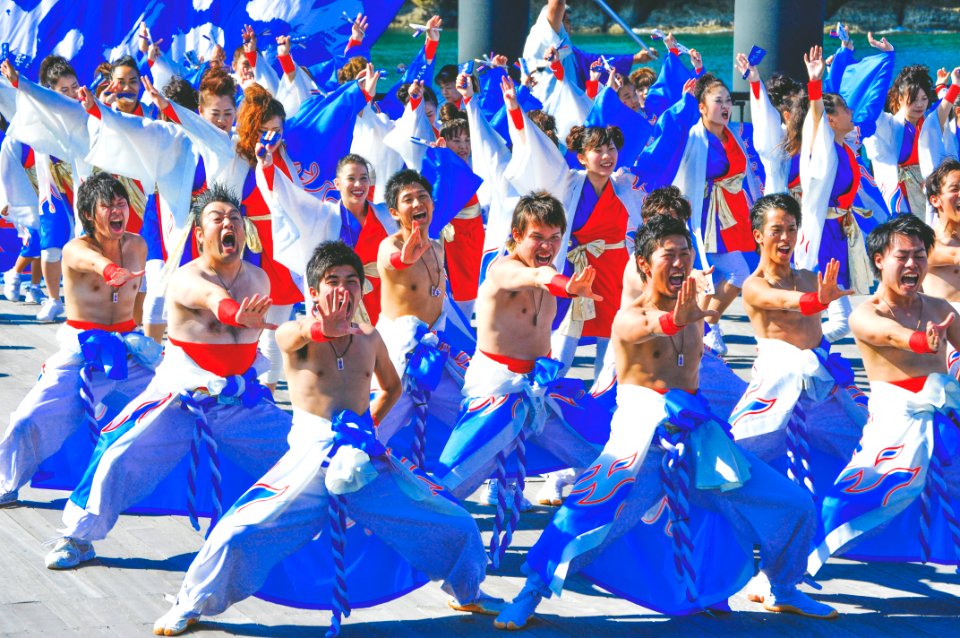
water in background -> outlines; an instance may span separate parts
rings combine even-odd
[[[927,64],[934,76],[937,69],[944,67],[949,70],[960,65],[960,33],[921,33],[893,32],[885,35],[895,48],[897,69],[910,64]],[[687,47],[697,49],[702,55],[705,67],[728,81],[732,80],[733,58],[733,33],[678,35],[678,40]],[[374,62],[381,68],[391,71],[399,64],[408,64],[423,44],[423,36],[413,39],[409,30],[386,31],[373,49]],[[573,36],[573,43],[584,51],[608,54],[635,53],[639,48],[629,37],[622,35],[592,34],[580,34]],[[446,64],[457,64],[457,31],[451,30],[442,32],[436,68]],[[865,34],[855,34],[853,39],[856,46],[855,53],[857,58],[877,52],[867,42]],[[825,37],[824,42],[828,55],[835,51],[840,41]],[[663,44],[644,37],[649,46],[654,45],[663,56]],[[386,80],[391,84],[395,81],[396,74]],[[659,69],[659,63],[654,61],[653,66]]]

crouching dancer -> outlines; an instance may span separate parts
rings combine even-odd
[[[240,486],[221,484],[219,463],[221,455],[256,478],[274,464],[287,449],[286,439],[291,418],[273,403],[268,390],[257,382],[257,368],[267,364],[262,357],[257,361],[257,342],[269,304],[269,280],[262,270],[242,260],[244,225],[236,198],[216,183],[196,200],[193,210],[196,239],[202,254],[172,274],[167,291],[169,345],[151,383],[103,430],[87,471],[68,501],[63,516],[63,537],[45,559],[50,569],[67,569],[96,556],[91,542],[106,537],[121,512],[148,496],[188,453],[194,460],[204,453],[211,465],[211,488],[197,495],[197,462],[191,463],[187,509],[196,528],[197,498],[209,492],[214,518],[220,513],[223,495],[239,495],[250,483]]]
[[[55,453],[74,432],[85,424],[90,430],[90,440],[95,442],[99,434],[96,406],[112,394],[110,402],[123,404],[139,394],[148,384],[160,357],[160,349],[141,333],[134,332],[133,307],[146,256],[146,245],[140,237],[125,230],[130,211],[127,193],[118,180],[103,172],[82,183],[77,195],[78,213],[86,234],[69,242],[63,249],[63,268],[67,299],[67,321],[56,333],[61,349],[46,361],[37,383],[12,414],[10,424],[0,442],[0,506],[16,503],[19,488],[30,480],[42,462]],[[85,466],[93,446],[89,443],[79,469]]]
[[[960,419],[960,385],[947,372],[944,354],[947,344],[960,349],[960,323],[948,301],[920,293],[927,270],[927,255],[935,241],[933,230],[913,215],[901,215],[875,228],[867,238],[867,251],[880,283],[873,297],[855,309],[849,320],[870,382],[869,418],[859,447],[824,499],[822,515],[825,535],[809,559],[810,572],[815,574],[830,555],[839,554],[859,559],[898,562],[916,561],[960,565],[960,522],[958,518],[960,487],[960,443],[957,436]]]
[[[562,204],[544,191],[520,198],[512,218],[513,246],[509,254],[494,261],[478,294],[476,305],[478,346],[467,372],[463,392],[466,398],[461,417],[441,455],[438,479],[458,498],[468,497],[488,476],[496,477],[498,502],[490,553],[495,568],[511,541],[522,505],[525,475],[569,467],[584,467],[596,454],[608,436],[610,412],[597,408],[580,380],[559,378],[562,364],[550,357],[551,324],[557,311],[556,297],[582,296],[600,300],[591,290],[596,271],[590,266],[571,278],[558,274],[552,265],[564,235],[566,217]],[[512,493],[506,488],[506,475],[515,469],[518,488]],[[516,461],[512,467],[507,464],[511,457]]]
[[[619,384],[609,443],[579,481],[529,554],[524,569],[529,577],[522,591],[494,623],[498,629],[524,628],[542,598],[560,593],[568,576],[579,570],[601,586],[645,607],[672,614],[689,613],[720,604],[744,585],[753,573],[752,543],[760,543],[763,568],[773,585],[773,596],[764,603],[767,608],[821,618],[834,617],[836,610],[814,601],[796,589],[804,574],[804,552],[813,539],[815,518],[812,501],[804,491],[732,442],[727,424],[713,415],[698,390],[698,371],[703,348],[703,319],[711,313],[697,306],[695,280],[690,276],[693,260],[690,235],[682,222],[666,216],[655,216],[638,232],[635,248],[637,266],[646,282],[643,294],[616,314],[612,331]],[[670,536],[650,530],[665,508],[669,510]]]
[[[189,568],[174,607],[154,625],[157,635],[178,635],[203,614],[217,614],[257,591],[277,564],[307,544],[319,533],[329,535],[334,558],[333,618],[328,637],[338,634],[341,614],[349,614],[352,599],[348,582],[393,580],[385,560],[359,561],[343,526],[347,516],[397,552],[406,562],[433,579],[444,579],[443,589],[455,597],[459,608],[489,613],[491,600],[480,595],[479,586],[484,577],[486,558],[477,525],[466,511],[408,470],[378,442],[373,424],[380,422],[401,395],[401,382],[380,335],[371,325],[357,327],[350,322],[362,295],[363,266],[358,256],[342,242],[325,242],[316,248],[305,273],[314,305],[314,318],[285,323],[277,331],[294,410],[289,452],[239,500],[215,528]],[[370,403],[370,377],[375,376],[382,391]],[[380,603],[407,592],[399,588],[380,597]],[[344,553],[349,557],[349,578],[344,566]],[[298,568],[309,571],[311,565],[301,563]]]

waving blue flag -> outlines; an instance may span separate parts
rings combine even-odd
[[[429,235],[434,238],[438,237],[443,228],[463,209],[474,196],[483,181],[464,161],[449,149],[432,147],[427,149],[420,172],[433,186],[434,213],[430,228]]]
[[[643,150],[653,131],[653,127],[645,117],[623,104],[615,91],[603,86],[584,122],[587,127],[604,127],[610,125],[614,125],[620,128],[624,137],[624,145],[619,154],[617,167],[624,166],[631,166]]]
[[[192,52],[194,60],[210,58],[214,46],[219,43],[229,53],[242,43],[240,33],[245,24],[251,24],[258,35],[258,47],[265,52],[275,51],[275,36],[290,35],[294,38],[293,55],[299,64],[315,64],[343,53],[352,28],[343,18],[344,12],[352,18],[361,12],[369,18],[364,46],[371,46],[387,27],[403,3],[399,0],[315,0],[308,2],[293,0],[251,0],[247,2],[180,0],[8,0],[0,17],[0,42],[9,43],[12,52],[33,59],[26,71],[36,73],[41,59],[52,52],[62,55],[72,62],[82,83],[91,79],[97,63],[138,51],[140,23],[146,22],[154,39],[164,38],[163,45],[178,63]]]

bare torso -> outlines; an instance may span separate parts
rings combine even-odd
[[[818,347],[822,341],[821,314],[805,315],[797,311],[758,307],[749,303],[749,292],[751,284],[758,284],[764,286],[776,287],[763,277],[763,272],[756,272],[744,282],[744,307],[757,338],[781,340],[801,349],[812,349]],[[795,284],[794,291],[803,292],[817,292],[817,275],[807,270],[793,270]]]
[[[389,262],[391,254],[402,249],[403,242],[400,233],[388,237],[381,243],[378,255],[378,269],[381,280],[381,313],[390,320],[405,316],[416,316],[431,327],[441,315],[446,287],[446,275],[443,267],[444,259],[443,249],[439,242],[431,241],[431,248],[424,253],[418,261],[401,271],[386,266]],[[438,296],[431,292],[436,289],[441,292]]]
[[[116,288],[107,284],[102,275],[86,267],[84,253],[91,250],[103,255],[119,266],[133,272],[143,271],[146,259],[146,244],[140,236],[125,232],[120,242],[122,249],[105,252],[88,235],[70,241],[63,249],[63,274],[66,317],[69,320],[111,325],[132,320],[135,299],[140,287],[141,277],[137,277]],[[116,302],[112,301],[116,292]]]
[[[551,347],[551,329],[557,307],[557,300],[545,289],[525,288],[517,290],[509,290],[496,286],[493,277],[489,276],[480,287],[475,307],[478,342],[478,350],[525,360],[533,360],[549,355]],[[491,267],[491,272],[500,265],[495,262]],[[504,256],[504,260],[513,258]]]
[[[699,367],[703,352],[703,321],[698,321],[682,327],[675,336],[661,336],[637,343],[624,341],[619,335],[618,324],[642,318],[647,312],[642,299],[638,299],[621,309],[614,320],[611,341],[615,357],[618,382],[622,384],[637,385],[660,391],[676,388],[693,391],[699,388]]]

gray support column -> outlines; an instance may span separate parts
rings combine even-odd
[[[462,63],[470,59],[478,58],[493,51],[505,55],[512,61],[520,57],[530,25],[530,0],[459,0],[458,35],[458,61]]]

